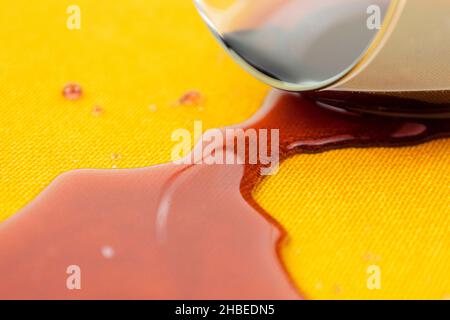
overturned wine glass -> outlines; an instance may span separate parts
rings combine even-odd
[[[446,0],[435,0],[432,4],[422,0],[194,0],[198,10],[212,32],[234,59],[245,69],[257,78],[275,88],[288,91],[301,92],[323,106],[348,109],[355,111],[393,116],[442,118],[450,116],[450,24],[448,17],[450,3]]]

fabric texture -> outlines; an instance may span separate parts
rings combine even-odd
[[[169,161],[173,143],[170,138],[173,130],[183,128],[193,131],[193,120],[202,120],[205,129],[238,123],[250,117],[258,109],[269,89],[240,69],[216,43],[188,0],[71,1],[49,0],[42,1],[2,0],[0,14],[0,110],[0,220],[5,220],[33,199],[59,174],[76,168],[122,168],[143,167]],[[264,180],[254,193],[258,202],[285,227],[288,237],[283,252],[283,260],[297,286],[311,299],[328,298],[414,298],[437,299],[448,298],[450,293],[450,198],[450,140],[444,139],[417,146],[404,148],[350,149],[319,154],[295,156],[284,163],[277,175]],[[191,88],[200,91],[206,100],[201,107],[177,106],[174,102]],[[82,84],[84,93],[81,101],[66,101],[61,94],[63,86],[72,81]],[[66,26],[67,6],[77,4],[81,10],[81,30],[69,30]],[[381,271],[381,290],[369,290],[366,285],[369,265],[378,265]]]

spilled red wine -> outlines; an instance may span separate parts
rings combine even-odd
[[[294,299],[305,298],[300,288],[294,285],[280,260],[280,249],[285,231],[252,199],[252,191],[261,178],[262,164],[171,164],[140,169],[126,170],[78,170],[61,175],[35,200],[0,226],[0,299],[268,299]],[[258,114],[245,123],[234,128],[245,130],[279,129],[280,160],[299,153],[323,152],[335,148],[410,145],[450,135],[449,121],[437,120],[406,121],[399,119],[353,116],[329,111],[318,107],[312,102],[298,95],[273,91]],[[224,157],[237,151],[221,141],[217,141],[216,152],[222,147]],[[197,148],[193,153],[207,150]],[[74,290],[72,281],[78,281]]]

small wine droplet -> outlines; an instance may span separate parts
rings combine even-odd
[[[96,105],[98,106],[94,106],[92,110],[92,114],[95,116],[100,116],[104,113],[104,109],[100,106]]]
[[[69,83],[65,85],[62,92],[64,97],[69,100],[77,100],[81,98],[82,94],[82,88],[79,84],[75,83]]]
[[[179,105],[188,106],[200,106],[203,102],[203,98],[202,94],[199,91],[193,90],[186,92],[182,97],[181,96],[178,102]]]

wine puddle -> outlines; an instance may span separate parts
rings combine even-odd
[[[260,173],[261,165],[209,165],[205,164],[179,165],[171,163],[142,169],[118,170],[78,170],[61,175],[31,203],[0,226],[0,299],[7,299],[205,299],[296,299],[304,297],[289,278],[281,262],[279,250],[285,235],[283,229],[252,199],[252,191],[261,178]],[[448,121],[426,120],[415,122],[373,117],[356,117],[325,110],[298,96],[274,91],[269,96],[264,107],[250,120],[234,128],[253,129],[279,129],[280,147],[280,161],[296,153],[311,153],[346,147],[365,147],[410,145],[449,135],[450,125]],[[80,289],[69,290],[79,285]]]

